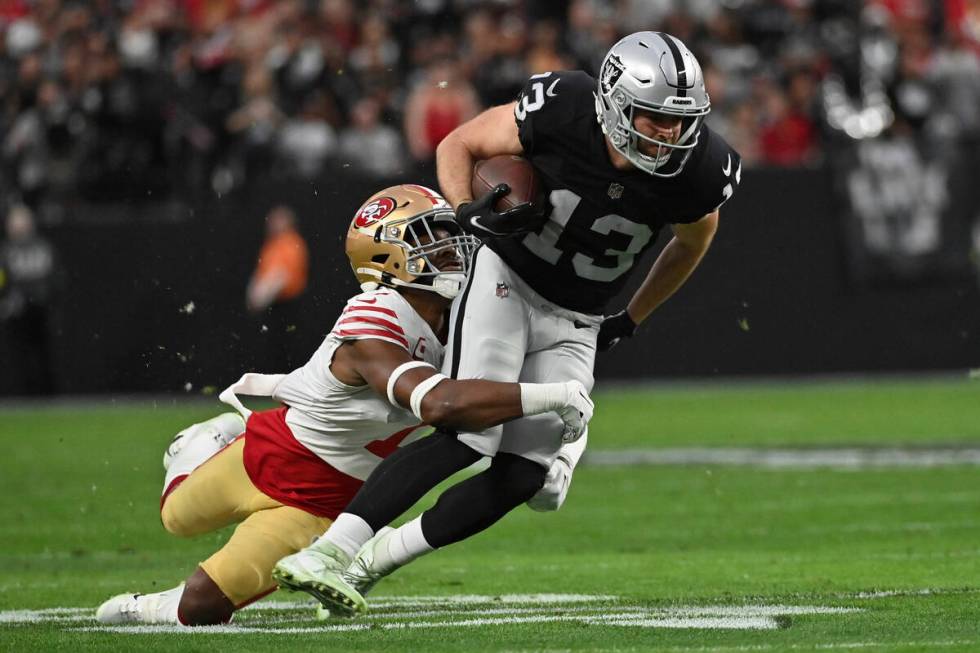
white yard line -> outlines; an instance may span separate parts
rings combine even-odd
[[[454,616],[467,615],[517,615],[551,613],[573,614],[578,613],[599,613],[610,608],[607,606],[582,606],[544,605],[537,607],[520,607],[498,608],[474,607],[463,606],[446,609],[440,609],[426,608],[417,610],[393,612],[386,612],[378,611],[377,606],[370,604],[370,610],[364,617],[375,620],[382,619],[386,620],[403,619],[422,619],[437,616],[443,616],[451,612]],[[648,615],[652,610],[643,607],[615,606],[616,611],[627,612],[640,612]]]
[[[916,448],[901,448],[891,447],[798,449],[782,448],[726,448],[687,447],[683,448],[653,448],[587,452],[583,460],[583,464],[599,466],[650,465],[711,465],[746,466],[781,469],[792,468],[825,468],[858,469],[888,467],[942,467],[959,465],[980,466],[980,447]]]
[[[608,625],[628,627],[686,629],[777,629],[778,625],[775,619],[768,617],[680,618],[662,618],[628,614],[606,615],[538,615],[435,621],[409,621],[393,623],[360,623],[327,625],[316,627],[297,627],[273,628],[238,626],[216,626],[200,628],[188,628],[175,625],[101,626],[76,628],[72,630],[87,632],[107,632],[123,634],[177,633],[193,635],[200,634],[243,634],[266,633],[282,634],[347,632],[370,629],[393,630],[500,626],[542,623],[575,622],[596,625]]]
[[[516,604],[520,605],[535,604],[554,604],[619,601],[620,597],[613,595],[556,594],[504,594],[500,595],[459,595],[437,596],[405,596],[401,597],[389,596],[379,597],[376,601],[372,601],[371,605],[381,607],[432,604],[464,605],[469,604]]]
[[[751,605],[708,605],[652,606],[630,605],[628,600],[608,595],[548,594],[524,595],[382,596],[371,602],[372,610],[366,618],[377,619],[414,618],[440,615],[451,611],[455,616],[474,612],[484,615],[518,615],[550,610],[566,613],[584,613],[607,610],[613,602],[618,612],[665,616],[723,616],[815,614],[841,614],[858,610],[850,607],[757,604]],[[84,621],[94,618],[95,606],[75,606],[0,611],[0,624]],[[923,589],[879,590],[835,594],[826,596],[807,594],[797,597],[802,601],[841,600],[871,600],[888,598],[980,593],[980,589],[960,588],[921,588]],[[282,601],[266,600],[250,606],[243,611],[244,615],[275,611],[314,611],[317,603],[310,601]],[[383,612],[388,607],[392,612]]]
[[[776,617],[788,615],[837,615],[862,611],[858,608],[829,606],[753,604],[749,605],[696,605],[653,607],[608,605],[615,597],[580,595],[551,595],[559,600],[550,604],[543,598],[550,595],[507,595],[503,597],[464,595],[456,597],[388,597],[388,606],[416,610],[365,615],[360,622],[330,623],[315,626],[269,627],[269,620],[260,620],[253,626],[246,623],[197,629],[190,629],[174,625],[87,626],[72,630],[134,634],[178,632],[188,634],[230,634],[263,633],[292,634],[349,632],[370,629],[390,630],[481,627],[517,625],[535,623],[580,623],[601,626],[676,629],[772,630],[780,627]],[[312,610],[309,603],[268,602],[263,610]],[[571,605],[579,602],[600,603],[605,601],[607,605]],[[511,607],[486,607],[510,602]]]
[[[794,615],[843,615],[864,611],[857,607],[758,603],[739,605],[679,605],[647,606],[630,604],[629,600],[607,595],[563,594],[407,596],[381,596],[372,606],[379,609],[355,622],[346,621],[290,626],[297,618],[266,614],[277,612],[304,612],[312,615],[315,604],[308,601],[269,601],[250,607],[239,623],[222,626],[188,628],[173,624],[108,626],[79,624],[94,621],[94,610],[89,607],[61,607],[32,610],[0,611],[0,623],[9,624],[55,623],[73,631],[139,635],[165,633],[196,634],[303,634],[355,632],[369,630],[409,630],[515,626],[523,624],[571,623],[632,628],[677,629],[770,630],[780,628],[779,617]],[[800,597],[806,601],[869,600],[962,593],[972,591],[924,588],[904,590],[883,590],[836,594],[831,597]],[[763,645],[741,647],[670,647],[674,651],[761,651],[794,649],[795,647]],[[873,648],[886,644],[873,642],[839,642],[805,647],[833,650]],[[969,645],[976,642],[937,642],[917,642],[922,649],[948,645]]]
[[[779,628],[778,624],[775,619],[768,617],[738,617],[716,618],[706,617],[702,618],[657,618],[630,620],[600,621],[586,621],[594,625],[609,625],[650,628],[675,629],[715,629],[738,630],[775,630]]]

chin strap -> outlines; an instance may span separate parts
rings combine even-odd
[[[393,276],[386,282],[395,287],[407,287],[434,292],[448,299],[453,299],[459,294],[466,279],[466,275],[460,272],[446,272],[434,276],[432,285],[407,282]],[[359,274],[366,274],[380,279],[384,276],[382,272],[371,268],[359,268],[355,271]],[[379,282],[365,282],[361,284],[361,289],[366,292],[377,289],[378,285],[384,285]]]

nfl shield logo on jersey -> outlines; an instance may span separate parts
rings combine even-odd
[[[497,297],[502,298],[506,298],[509,294],[509,287],[506,283],[502,282],[498,282],[496,285],[496,289],[495,293]]]
[[[612,199],[620,199],[622,196],[624,190],[624,186],[618,183],[614,182],[610,184],[607,192],[609,197]]]

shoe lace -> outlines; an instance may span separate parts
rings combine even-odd
[[[385,575],[370,568],[370,563],[364,556],[358,556],[345,571],[343,575],[344,579],[359,592],[363,594],[370,590]]]

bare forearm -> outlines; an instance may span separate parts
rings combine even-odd
[[[428,393],[422,403],[422,416],[428,423],[438,426],[473,431],[481,431],[501,423],[524,416],[520,387],[517,383],[503,383],[480,380],[445,380]]]
[[[645,280],[628,304],[628,312],[633,321],[639,324],[681,287],[701,261],[708,248],[708,243],[701,246],[688,245],[675,237],[667,245],[656,260]]]
[[[438,181],[443,195],[453,207],[457,208],[459,204],[473,199],[471,188],[474,162],[502,154],[521,154],[523,150],[514,116],[514,103],[490,108],[454,130],[437,147],[436,156]]]
[[[475,158],[457,132],[453,132],[440,143],[436,151],[437,173],[439,185],[443,195],[455,209],[461,203],[472,200],[472,171]]]

